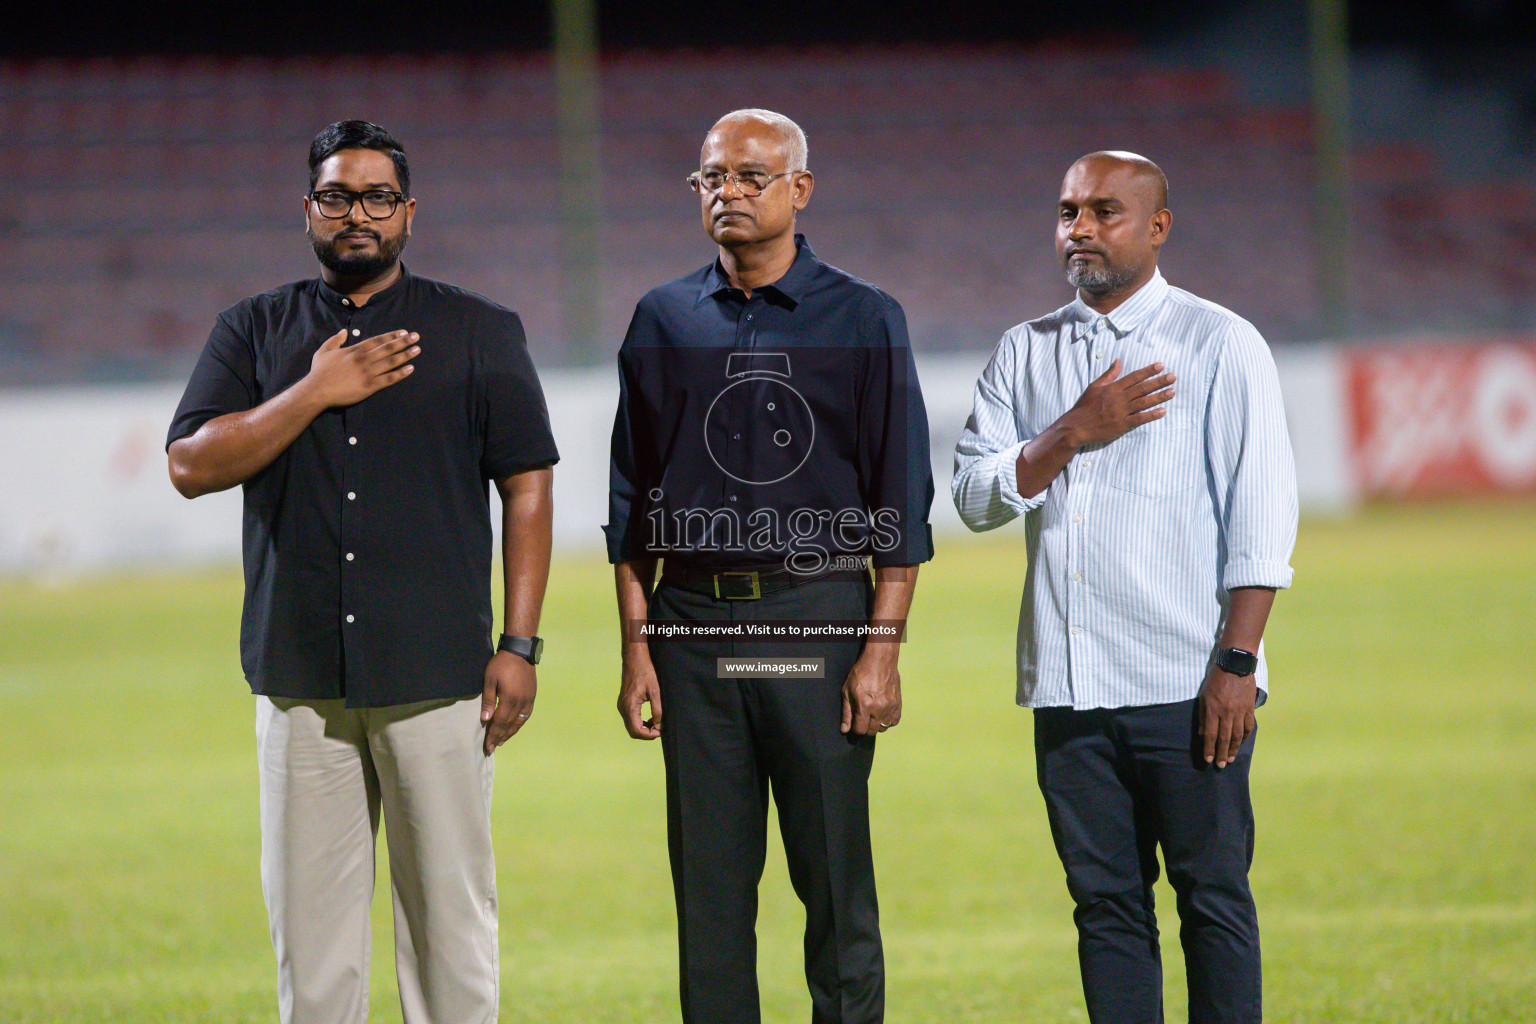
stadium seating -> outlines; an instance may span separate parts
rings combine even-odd
[[[419,213],[407,259],[416,270],[463,284],[522,311],[541,364],[605,360],[617,346],[635,300],[648,288],[711,257],[684,180],[711,117],[737,106],[772,105],[808,128],[818,192],[802,224],[823,257],[883,286],[903,302],[918,347],[988,349],[1006,326],[1067,300],[1050,248],[1053,201],[1063,167],[1084,150],[1134,148],[1158,159],[1173,181],[1174,234],[1163,261],[1169,279],[1241,312],[1278,343],[1347,329],[1370,333],[1529,325],[1536,310],[1536,190],[1530,173],[1495,186],[1455,179],[1427,145],[1365,139],[1354,148],[1352,295],[1357,321],[1347,326],[1322,321],[1312,215],[1310,122],[1306,110],[1258,106],[1227,72],[1161,65],[1135,52],[930,49],[622,55],[601,65],[601,183],[571,200],[599,207],[594,267],[601,297],[600,336],[585,345],[569,338],[562,253],[562,175],[552,68],[546,58],[465,56],[380,60],[152,59],[0,63],[0,275],[0,384],[183,374],[217,310],[243,296],[314,270],[299,220],[305,146],[317,127],[341,117],[365,117],[389,126],[410,148]]]

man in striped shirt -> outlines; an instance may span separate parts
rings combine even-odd
[[[1123,1024],[1162,1021],[1161,970],[1152,893],[1159,845],[1177,898],[1193,1023],[1256,1022],[1261,1018],[1259,935],[1248,880],[1254,833],[1248,781],[1258,706],[1269,690],[1261,639],[1276,589],[1289,586],[1297,513],[1294,466],[1273,359],[1259,333],[1239,316],[1166,283],[1156,265],[1171,226],[1166,179],[1155,163],[1129,152],[1097,152],[1067,170],[1057,210],[1055,244],[1076,301],[1006,333],[977,384],[973,412],[957,445],[952,497],[972,530],[993,529],[1023,514],[1028,559],[1018,633],[1018,704],[1034,708],[1037,774],[1075,908],[1083,983],[1091,1021]]]

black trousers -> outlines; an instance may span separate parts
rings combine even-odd
[[[756,1024],[760,1021],[755,930],[759,884],[766,854],[767,801],[770,789],[776,804],[792,887],[806,908],[804,956],[814,1024],[877,1024],[883,1019],[884,972],[868,820],[868,784],[875,738],[840,733],[842,683],[862,648],[860,640],[804,643],[701,642],[656,639],[650,646],[665,709],[662,740],[666,772],[669,847],[678,918],[681,1007],[684,1024]],[[873,589],[868,582],[813,582],[748,601],[719,600],[662,580],[651,599],[651,619],[759,621],[791,619],[867,620]],[[718,679],[717,657],[824,657],[823,679]]]
[[[1260,947],[1256,910],[1246,877],[1253,855],[1254,827],[1248,780],[1255,736],[1247,737],[1236,761],[1219,771],[1204,762],[1194,700],[1174,704],[1104,710],[1036,709],[1034,720],[1038,780],[1045,799],[1053,837],[1076,905],[1080,966],[1090,1020],[1096,1024],[1159,1024],[1163,1019],[1161,965],[1153,897],[1160,847],[1178,904],[1192,1024],[1257,1024],[1261,1019]]]

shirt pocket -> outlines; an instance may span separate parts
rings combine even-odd
[[[1204,462],[1199,430],[1193,427],[1167,426],[1160,424],[1146,424],[1127,433],[1113,443],[1115,457],[1110,462],[1109,483],[1113,488],[1149,498],[1164,498],[1192,490],[1202,482]]]

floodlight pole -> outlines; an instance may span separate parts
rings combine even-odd
[[[1349,178],[1350,105],[1347,0],[1310,0],[1310,54],[1314,164],[1314,193],[1313,206],[1315,263],[1322,321],[1319,327],[1333,337],[1345,336],[1355,327],[1351,301],[1352,252],[1350,222],[1351,200]]]
[[[597,63],[597,17],[595,0],[551,0],[557,111],[557,130],[561,168],[559,220],[561,285],[564,295],[562,326],[569,352],[577,363],[591,365],[599,361],[601,320],[599,218],[602,198],[600,158],[599,86]]]

